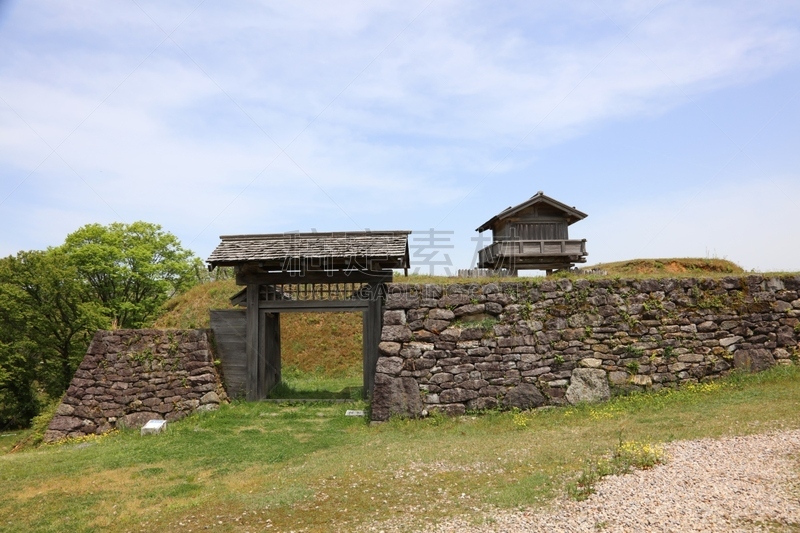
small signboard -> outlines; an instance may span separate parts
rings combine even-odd
[[[347,416],[357,417],[361,417],[365,416],[365,411],[363,410],[347,410],[345,414]]]
[[[156,434],[160,433],[166,428],[167,420],[149,420],[141,429],[141,435]]]

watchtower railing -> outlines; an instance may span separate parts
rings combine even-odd
[[[586,239],[580,240],[507,240],[495,242],[479,251],[479,265],[496,263],[499,258],[511,258],[562,257],[566,258],[587,255],[586,248]]]

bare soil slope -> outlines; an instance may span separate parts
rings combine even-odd
[[[282,360],[284,367],[294,367],[303,372],[319,373],[330,376],[335,376],[353,373],[354,369],[359,371],[362,363],[362,313],[286,313],[281,316]],[[167,302],[163,314],[154,322],[156,328],[209,328],[209,309],[232,309],[229,298],[242,289],[231,280],[220,280],[199,285]]]

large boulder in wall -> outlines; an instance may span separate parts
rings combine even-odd
[[[393,377],[383,373],[376,373],[371,405],[371,420],[380,421],[388,420],[393,415],[416,417],[421,416],[423,405],[419,387],[415,379],[408,377]]]
[[[744,350],[737,350],[734,354],[734,368],[750,372],[759,372],[767,369],[775,365],[775,360],[772,353],[766,349],[748,349]]]
[[[508,408],[516,408],[526,410],[542,406],[546,403],[546,399],[542,394],[537,387],[532,384],[526,383],[521,384],[509,390],[503,399],[503,405]]]
[[[591,403],[610,400],[610,388],[605,370],[589,368],[578,368],[572,371],[570,384],[566,392],[566,397],[569,402],[574,405],[582,402]]]

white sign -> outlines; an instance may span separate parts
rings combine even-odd
[[[167,421],[165,420],[149,420],[141,429],[141,435],[153,434],[157,434],[161,432],[166,427]]]

